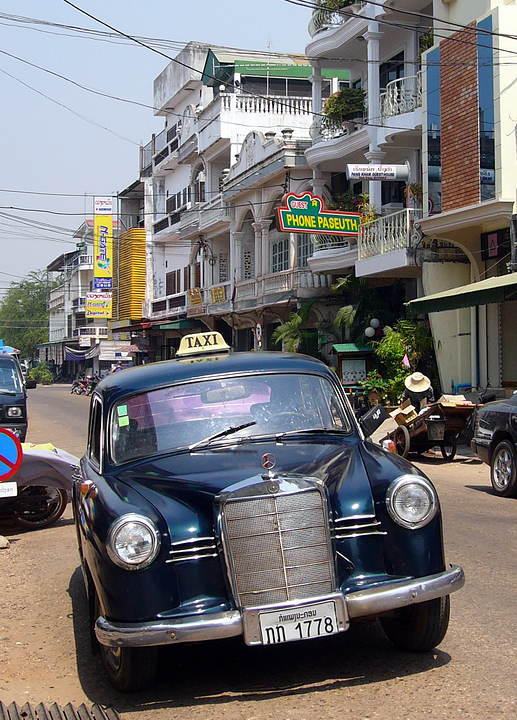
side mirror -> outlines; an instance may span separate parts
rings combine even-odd
[[[390,417],[383,405],[378,404],[371,409],[359,419],[359,423],[366,437],[370,437],[382,424],[386,420]]]
[[[37,384],[36,380],[35,380],[31,378],[27,378],[25,381],[26,390],[27,389],[32,389],[36,388]]]

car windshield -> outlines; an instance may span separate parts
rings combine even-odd
[[[0,394],[2,391],[10,393],[22,393],[22,381],[21,376],[14,362],[10,359],[0,358]]]
[[[341,400],[331,383],[325,377],[302,374],[269,374],[215,379],[186,383],[143,393],[120,401],[114,406],[110,418],[110,436],[112,461],[117,464],[159,453],[171,452],[181,448],[202,447],[204,441],[223,442],[245,437],[257,437],[288,432],[319,430],[349,432],[351,426]]]

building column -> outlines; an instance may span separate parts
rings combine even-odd
[[[153,211],[153,178],[144,178],[144,218],[145,240],[145,292],[142,313],[143,317],[148,318],[151,316],[151,303],[155,296],[154,277],[153,236],[153,222],[154,218]]]
[[[252,226],[255,232],[255,263],[256,277],[262,277],[269,274],[269,229],[272,221],[269,217],[260,221],[253,223]]]
[[[310,130],[310,137],[314,143],[320,139],[321,126],[322,102],[322,73],[318,63],[315,61],[312,65],[312,76],[309,78],[312,84],[312,106],[313,118]]]
[[[363,35],[367,42],[367,103],[368,123],[367,127],[370,140],[369,151],[364,155],[371,164],[380,164],[386,155],[378,146],[377,141],[380,122],[380,74],[379,70],[380,56],[380,39],[383,35],[379,30],[378,22],[370,22],[368,31]],[[369,181],[369,193],[370,203],[379,214],[382,203],[381,181]]]
[[[234,246],[235,250],[233,260],[233,271],[236,283],[242,281],[242,240],[244,233],[242,232],[233,232]]]

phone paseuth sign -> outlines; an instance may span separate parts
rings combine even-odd
[[[279,223],[281,231],[288,232],[356,236],[359,231],[360,213],[323,210],[323,200],[319,197],[307,192],[302,195],[290,193],[286,196],[286,206],[278,208]]]

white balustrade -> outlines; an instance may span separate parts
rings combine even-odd
[[[358,239],[358,259],[362,260],[397,250],[411,247],[411,229],[414,221],[423,218],[423,211],[419,209],[407,208],[396,213],[379,218],[369,223],[362,225]]]
[[[404,77],[394,80],[387,84],[385,92],[380,95],[380,109],[381,123],[385,123],[389,118],[410,112],[422,106],[422,74],[420,71],[416,76]]]

